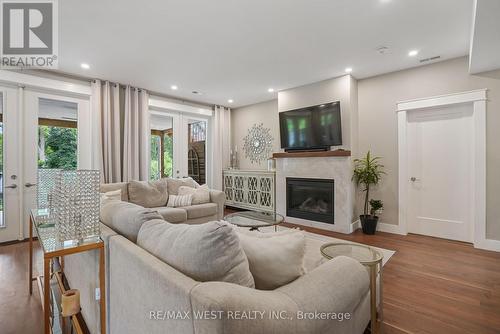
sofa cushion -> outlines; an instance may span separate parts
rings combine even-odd
[[[162,216],[165,221],[172,223],[179,223],[184,222],[188,219],[186,210],[182,208],[159,207],[158,207],[154,208],[150,208],[156,211]]]
[[[206,204],[201,204],[184,207],[182,207],[187,213],[187,219],[192,219],[204,217],[213,215],[217,214],[217,204],[213,203],[204,203]]]
[[[101,184],[100,187],[100,192],[103,193],[114,191],[119,189],[121,192],[121,200],[124,201],[129,201],[128,192],[128,182],[120,182],[118,183]]]
[[[211,281],[220,281],[233,283],[248,287],[254,287],[254,281],[249,269],[248,261],[242,249],[236,231],[228,223],[215,221],[197,225],[179,224],[172,224],[159,220],[154,220],[144,223],[138,235],[137,244],[168,264],[190,277],[200,282]]]
[[[152,219],[162,219],[162,216],[155,211],[150,209],[144,208],[135,204],[118,200],[107,200],[102,206],[100,212],[100,218],[101,222],[133,242],[137,241],[137,235],[142,224]]]
[[[263,290],[272,290],[291,282],[305,273],[304,265],[305,243],[305,236],[301,231],[293,230],[292,229],[284,231],[272,233],[262,233],[258,231],[249,231],[242,228],[235,228],[238,232],[242,247],[248,259],[251,272],[254,278],[256,288]]]
[[[167,184],[165,179],[159,179],[161,180],[149,181],[130,181],[128,188],[130,202],[134,203],[141,206],[149,208],[162,206],[166,205],[168,198]]]
[[[174,195],[179,195],[178,191],[181,186],[185,186],[193,188],[197,188],[199,186],[196,181],[195,181],[190,177],[186,178],[178,178],[180,179],[169,178],[163,179],[166,180],[168,189],[168,193]]]
[[[178,191],[179,195],[192,195],[192,205],[208,203],[210,202],[210,191],[208,187],[208,185],[202,185],[201,187],[195,188],[184,186],[179,187]]]

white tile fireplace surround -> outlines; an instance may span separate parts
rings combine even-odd
[[[286,217],[287,222],[343,233],[352,233],[353,229],[352,226],[354,206],[354,186],[351,180],[352,174],[352,160],[350,156],[345,157],[310,157],[302,158],[290,157],[277,159],[276,168],[276,209],[278,213]],[[305,178],[334,179],[334,224],[325,223],[307,220],[299,218],[286,216],[286,177]]]

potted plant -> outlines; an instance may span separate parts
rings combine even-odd
[[[372,157],[369,150],[364,158],[354,160],[354,170],[353,179],[356,183],[357,186],[361,185],[365,188],[361,191],[365,192],[364,203],[364,208],[363,215],[360,215],[360,219],[362,227],[363,233],[368,234],[375,234],[378,218],[376,215],[376,211],[381,209],[383,205],[381,201],[377,200],[370,201],[369,197],[370,195],[370,188],[377,185],[385,172],[383,170],[383,165],[379,163],[380,157]],[[373,205],[371,205],[372,210],[369,210],[369,205],[373,201]]]

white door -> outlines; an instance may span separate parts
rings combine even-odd
[[[21,186],[23,191],[24,223],[24,235],[27,237],[30,210],[37,207],[37,194],[38,170],[44,168],[64,169],[68,170],[75,169],[91,169],[91,136],[89,100],[85,98],[78,98],[27,90],[24,93],[24,106],[22,151],[23,155],[22,182]]]
[[[472,149],[473,139],[473,123],[472,119],[473,109],[473,104],[460,104],[429,110],[416,110],[409,112],[408,117],[409,200],[408,205],[408,232],[467,242],[472,242],[473,164],[474,158]]]
[[[19,177],[19,147],[18,134],[20,129],[19,124],[18,101],[18,88],[10,87],[0,87],[0,243],[19,239],[23,239],[20,233],[20,198],[22,189]]]

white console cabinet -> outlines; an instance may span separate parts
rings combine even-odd
[[[253,170],[248,170],[228,169],[223,171],[224,189],[226,197],[226,205],[250,210],[270,212],[275,212],[275,171]]]

